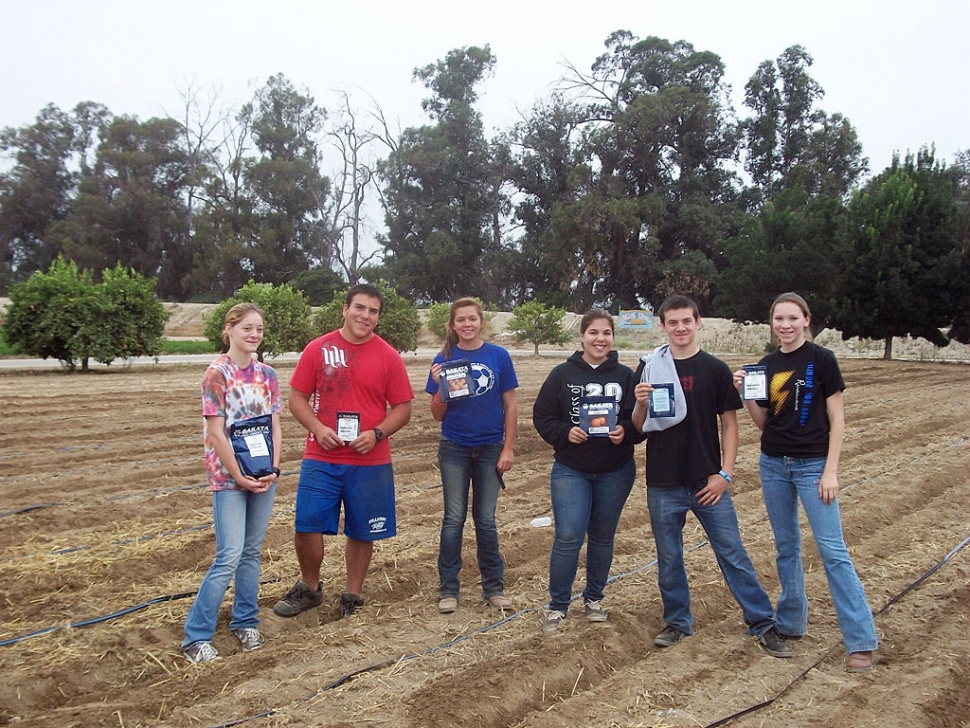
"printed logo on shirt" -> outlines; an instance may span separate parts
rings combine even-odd
[[[791,394],[790,390],[786,388],[788,384],[794,375],[794,371],[789,371],[785,372],[777,372],[772,375],[769,390],[769,396],[773,414],[777,416],[782,412]]]
[[[375,517],[368,520],[370,533],[375,534],[386,532],[386,517]]]
[[[585,386],[565,383],[570,395],[570,420],[577,426],[579,426],[580,416],[579,418],[580,400],[582,396],[609,396],[614,398],[617,402],[621,402],[623,398],[623,387],[617,382],[611,382],[604,384],[593,382],[585,384]]]
[[[471,363],[472,378],[476,384],[476,395],[480,396],[492,389],[495,384],[495,379],[494,374],[490,368],[484,364],[476,362]]]
[[[331,345],[328,347],[321,347],[321,354],[325,365],[329,368],[347,367],[344,351],[335,345]]]
[[[681,386],[685,394],[692,393],[695,380],[695,376],[691,375],[680,377]]]

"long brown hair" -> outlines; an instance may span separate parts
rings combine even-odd
[[[485,325],[484,313],[481,305],[479,301],[472,297],[463,297],[454,301],[451,305],[448,326],[443,347],[441,352],[445,359],[450,359],[452,348],[458,344],[458,335],[454,328],[454,323],[456,316],[456,311],[461,308],[474,306],[482,323],[483,330]]]
[[[614,321],[612,315],[604,309],[596,308],[592,308],[585,313],[581,320],[579,329],[581,336],[593,322],[601,319],[609,321],[611,330],[615,330]]]
[[[794,303],[800,308],[806,319],[811,319],[811,315],[809,307],[805,299],[797,293],[791,292],[781,293],[773,302],[769,312],[769,324],[773,320],[773,316],[776,306],[782,303]]]

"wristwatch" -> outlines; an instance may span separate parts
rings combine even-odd
[[[378,443],[386,437],[380,428],[374,427],[373,430],[375,434],[376,440]]]

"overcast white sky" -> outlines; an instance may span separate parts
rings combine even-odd
[[[455,47],[489,44],[497,59],[496,75],[479,89],[486,128],[507,127],[551,88],[567,60],[584,71],[604,49],[603,40],[615,29],[628,29],[641,38],[654,35],[674,41],[681,39],[722,56],[741,117],[744,84],[762,60],[775,58],[788,46],[801,43],[816,60],[810,72],[827,92],[820,108],[845,114],[857,128],[874,173],[889,165],[894,150],[913,150],[934,142],[939,156],[951,161],[958,150],[970,148],[970,0],[821,0],[793,3],[782,0],[558,0],[493,0],[473,4],[456,0],[257,1],[251,0],[169,0],[151,4],[137,0],[0,0],[0,127],[26,125],[48,101],[66,110],[85,99],[104,103],[114,114],[133,114],[142,119],[180,111],[178,89],[189,83],[218,89],[225,102],[242,104],[270,75],[281,72],[297,86],[306,86],[321,105],[333,105],[333,88],[360,86],[376,99],[388,117],[406,126],[424,123],[420,105],[426,89],[410,80],[413,68],[437,61]]]

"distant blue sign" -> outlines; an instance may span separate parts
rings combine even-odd
[[[619,314],[619,328],[634,329],[652,329],[653,325],[653,310],[621,310]]]

